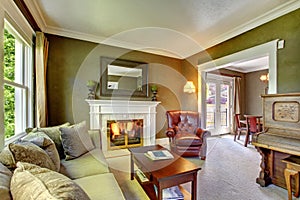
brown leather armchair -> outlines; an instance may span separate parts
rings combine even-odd
[[[202,160],[206,160],[207,141],[207,137],[212,134],[208,131],[200,128],[200,117],[198,112],[188,111],[173,110],[166,112],[168,125],[168,129],[166,130],[166,134],[169,138],[170,146],[172,151],[180,155],[185,156],[200,156]]]

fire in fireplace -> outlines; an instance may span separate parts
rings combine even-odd
[[[143,144],[142,138],[143,134],[143,119],[133,119],[131,120],[107,120],[107,131],[108,145],[108,149],[115,149],[132,147],[137,146],[142,146]]]

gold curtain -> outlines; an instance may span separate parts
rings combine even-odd
[[[44,127],[48,125],[48,120],[47,101],[47,96],[46,77],[47,67],[48,51],[49,43],[47,39],[44,34],[45,33],[40,32],[36,32],[36,41],[35,60],[36,82],[36,123],[37,127]]]
[[[233,128],[232,132],[234,132],[236,129],[235,115],[236,114],[240,114],[240,105],[241,99],[240,95],[241,91],[240,92],[241,88],[241,78],[239,77],[234,77],[234,86],[233,91],[234,89],[233,93],[234,97],[233,95],[233,121],[232,119],[233,123],[233,127],[231,128]]]

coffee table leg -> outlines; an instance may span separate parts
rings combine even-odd
[[[198,199],[197,198],[197,172],[195,173],[193,173],[193,178],[194,176],[191,186],[191,198],[194,200]]]
[[[157,199],[160,200],[162,200],[162,190],[159,184],[158,183],[157,189],[158,195]]]
[[[131,175],[131,180],[135,179],[134,178],[134,164],[132,152],[130,156],[131,160],[131,164],[129,165],[131,165],[130,169],[131,167],[131,173],[130,171]]]

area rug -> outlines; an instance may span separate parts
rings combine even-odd
[[[193,163],[197,166],[201,167],[205,162],[205,160],[202,160],[198,157],[184,157],[185,159]]]

